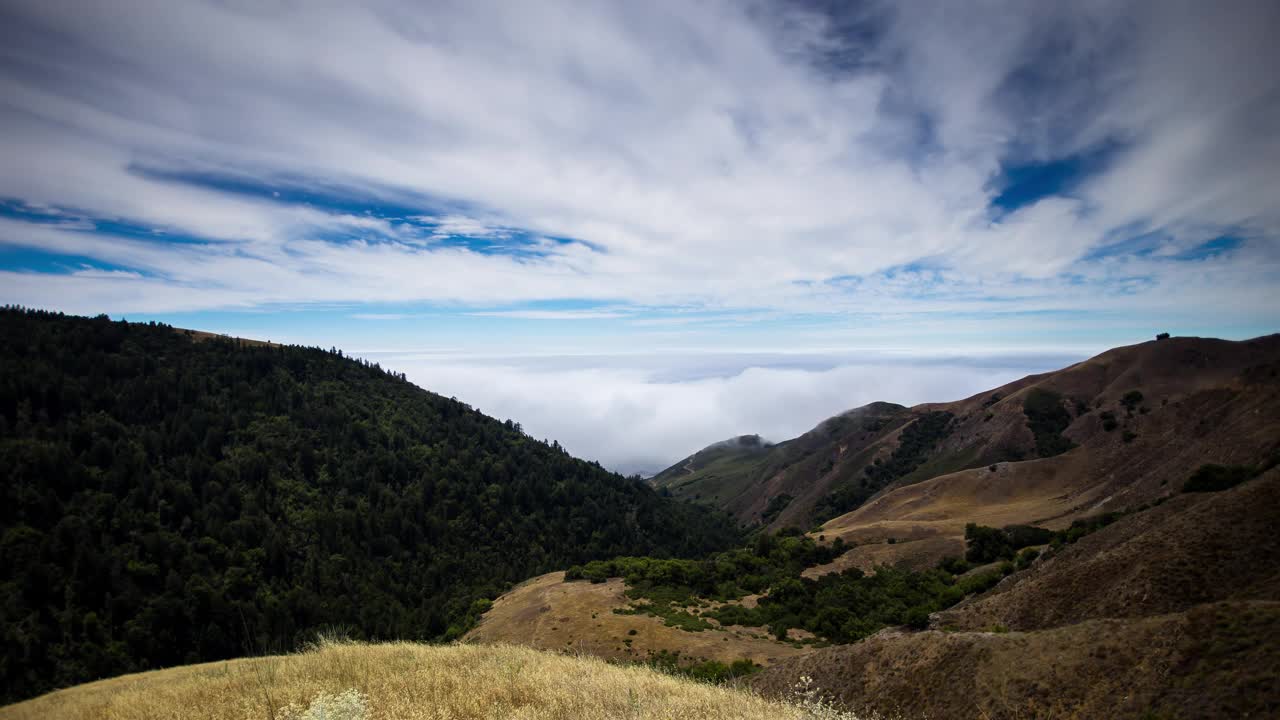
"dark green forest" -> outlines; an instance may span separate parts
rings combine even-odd
[[[164,325],[127,323],[5,308],[0,311],[0,614],[0,701],[11,701],[85,680],[151,668],[294,648],[318,629],[340,626],[357,638],[449,639],[462,633],[492,598],[513,582],[569,565],[623,555],[690,557],[729,547],[741,539],[731,520],[712,511],[660,497],[640,481],[611,473],[456,401],[420,389],[395,373],[330,351],[196,336]]]

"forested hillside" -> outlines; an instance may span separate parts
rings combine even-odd
[[[357,637],[423,639],[457,637],[507,584],[553,569],[617,555],[696,556],[736,542],[736,529],[728,517],[660,497],[651,489],[525,435],[516,423],[496,421],[465,405],[420,389],[394,374],[326,350],[199,338],[175,328],[0,309],[0,599],[0,700],[12,700],[88,679],[161,666],[230,657],[263,650],[290,649],[315,629],[339,624]]]

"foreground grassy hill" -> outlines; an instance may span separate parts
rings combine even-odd
[[[681,462],[655,477],[655,483],[677,497],[725,508],[744,522],[808,529],[821,521],[825,534],[847,535],[878,520],[928,522],[885,528],[879,536],[950,536],[975,512],[1002,513],[1012,522],[1069,522],[1071,515],[1137,506],[1169,492],[1169,484],[1203,462],[1250,465],[1275,452],[1280,431],[1280,334],[1238,342],[1199,338],[1174,338],[1114,349],[1059,371],[1031,376],[957,402],[925,404],[909,408],[878,402],[826,421],[807,434],[759,452],[741,453],[703,466]],[[842,518],[879,498],[896,507]]]
[[[293,655],[248,658],[141,673],[70,688],[0,709],[0,720],[481,720],[516,718],[531,720],[729,720],[858,720],[811,703],[804,705],[765,699],[748,691],[713,686],[670,676],[647,668],[612,665],[594,658],[563,655],[510,646],[433,646],[397,643],[377,645],[331,644]]]
[[[447,639],[461,634],[494,596],[516,581],[586,560],[622,554],[698,555],[737,541],[736,527],[726,516],[664,498],[647,485],[607,471],[464,404],[417,388],[396,373],[319,348],[286,347],[176,331],[171,327],[0,309],[0,702],[107,675],[292,648],[318,628],[343,624],[360,638]]]

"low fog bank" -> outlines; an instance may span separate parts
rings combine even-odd
[[[813,355],[784,355],[590,356],[507,358],[446,358],[405,353],[378,353],[375,359],[405,374],[411,381],[434,392],[455,397],[492,416],[518,421],[533,438],[556,440],[576,456],[597,461],[617,472],[653,474],[709,444],[739,435],[758,434],[771,443],[786,440],[807,431],[826,418],[876,400],[908,405],[957,400],[1030,374],[1061,368],[1084,357],[1052,354],[969,357],[879,357],[872,360]]]

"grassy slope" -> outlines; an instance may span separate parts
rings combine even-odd
[[[1280,602],[1280,525],[1280,471],[1278,467],[1236,488],[1222,492],[1181,494],[1154,508],[1128,516],[1015,575],[983,599],[939,614],[937,625],[962,629],[982,629],[998,624],[1017,630],[1035,630],[1065,625],[1089,619],[1138,617],[1186,610],[1200,603],[1230,600],[1263,600]]]
[[[299,717],[322,692],[332,696],[352,688],[365,695],[368,718],[461,720],[503,718],[538,720],[668,719],[672,718],[766,720],[810,717],[798,707],[764,699],[749,692],[683,680],[645,668],[611,665],[597,659],[569,656],[510,646],[433,646],[399,643],[374,645],[333,644],[295,655],[250,658],[174,668],[115,678],[66,689],[0,709],[0,720],[243,720],[250,719],[287,720]]]
[[[1280,603],[1257,601],[1202,605],[1187,612],[1127,620],[1097,620],[1036,632],[885,632],[856,644],[826,648],[752,676],[751,685],[766,693],[785,692],[802,676],[812,677],[819,686],[835,689],[838,699],[853,708],[874,707],[877,711],[911,717],[948,718],[1089,720],[1100,719],[1151,720],[1277,717],[1280,707]]]
[[[746,658],[763,666],[806,651],[772,639],[763,628],[726,628],[690,632],[665,625],[661,619],[650,615],[621,615],[612,611],[630,606],[622,579],[614,578],[605,583],[563,582],[563,571],[534,578],[500,597],[478,626],[468,633],[466,640],[478,642],[514,642],[542,649],[582,652],[610,659],[643,660],[652,653],[677,652],[691,660],[697,658],[727,663]]]

